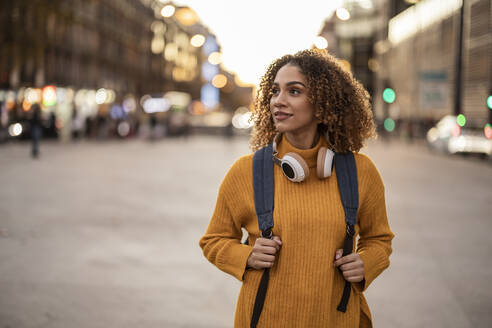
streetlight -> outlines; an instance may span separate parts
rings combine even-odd
[[[313,42],[316,48],[321,49],[326,49],[328,46],[328,41],[322,36],[317,36]]]
[[[343,21],[350,19],[350,15],[349,11],[346,8],[340,7],[337,9],[336,10],[336,14],[339,19]]]
[[[182,8],[180,8],[176,13],[176,17],[180,23],[186,26],[190,26],[193,25],[198,22],[199,18],[195,11],[190,8],[186,7]]]
[[[217,74],[212,80],[212,85],[217,88],[223,88],[227,83],[227,78],[225,75],[221,74]]]
[[[208,61],[213,65],[217,65],[221,63],[222,61],[222,57],[221,53],[217,52],[212,52],[208,57]]]
[[[174,14],[175,10],[175,7],[171,5],[165,5],[161,10],[161,14],[162,16],[168,18],[166,17],[170,17]]]
[[[202,46],[203,45],[205,41],[205,37],[204,36],[200,34],[196,34],[191,38],[190,42],[193,47],[197,47],[197,48]]]

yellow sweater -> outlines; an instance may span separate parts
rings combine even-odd
[[[342,275],[333,264],[336,249],[342,249],[345,236],[345,217],[338,190],[336,171],[327,179],[319,180],[316,175],[316,158],[319,147],[326,144],[322,137],[314,148],[306,150],[295,149],[284,137],[278,147],[280,159],[287,152],[296,152],[304,158],[310,167],[310,174],[307,180],[301,183],[294,183],[287,180],[278,166],[274,167],[274,224],[273,233],[281,238],[282,246],[270,271],[270,280],[262,313],[257,327],[371,327],[371,317],[368,306],[362,293],[369,285],[389,264],[393,234],[388,225],[386,213],[383,182],[375,166],[367,156],[355,153],[359,186],[359,206],[356,229],[358,236],[357,251],[364,263],[365,282],[353,285],[346,313],[337,312],[336,308],[341,298],[345,282]],[[236,306],[234,327],[249,327],[256,293],[263,270],[246,269],[246,263],[256,239],[260,234],[255,211],[252,178],[252,154],[240,158],[234,163],[221,184],[215,209],[207,230],[199,243],[207,259],[221,270],[234,276],[243,283]],[[242,227],[249,232],[249,245],[241,245]]]

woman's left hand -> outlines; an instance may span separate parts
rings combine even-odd
[[[345,280],[351,282],[361,282],[364,278],[364,264],[358,253],[352,253],[348,255],[342,257],[343,251],[342,249],[338,249],[335,254],[335,259],[334,266],[339,268],[341,270]]]

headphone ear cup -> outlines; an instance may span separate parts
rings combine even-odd
[[[288,179],[294,182],[301,182],[308,178],[309,174],[309,168],[307,164],[303,158],[299,155],[293,152],[289,152],[283,156],[281,165],[284,173]],[[289,177],[285,170],[284,165],[288,165],[292,170],[293,176]]]
[[[326,178],[331,176],[332,172],[332,167],[333,163],[334,153],[332,150],[328,149],[325,147],[320,147],[317,158],[317,177],[320,179]]]

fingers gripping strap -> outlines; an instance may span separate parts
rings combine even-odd
[[[253,185],[254,191],[255,209],[257,214],[259,227],[261,231],[266,231],[273,228],[273,218],[274,196],[273,163],[273,151],[272,144],[269,145],[255,152],[253,159]]]
[[[335,164],[340,196],[344,208],[346,225],[346,236],[344,241],[343,256],[346,256],[352,252],[353,244],[354,227],[356,223],[357,210],[359,205],[358,194],[358,183],[356,166],[354,156],[352,152],[349,152],[345,154],[337,153],[335,156]],[[350,282],[346,281],[341,299],[337,309],[339,311],[345,313],[350,296],[351,286]]]
[[[273,171],[273,148],[271,143],[269,145],[255,152],[253,159],[253,181],[255,208],[257,214],[259,227],[262,233],[262,236],[271,238],[271,230],[273,226],[274,188]],[[258,322],[260,317],[265,300],[268,287],[269,277],[269,269],[266,268],[263,273],[256,296],[250,326],[252,328],[256,328]]]

